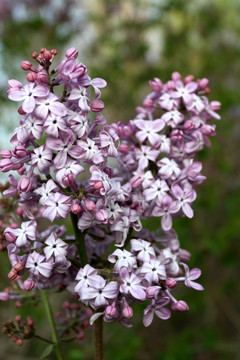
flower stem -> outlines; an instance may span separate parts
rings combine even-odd
[[[41,292],[43,304],[44,304],[45,309],[48,319],[52,334],[52,337],[54,344],[57,357],[58,360],[64,360],[60,347],[60,343],[58,338],[54,322],[54,320],[50,304],[46,290],[42,290]]]
[[[79,256],[81,261],[81,265],[84,266],[89,263],[88,262],[87,252],[86,250],[84,238],[85,234],[77,227],[78,219],[77,215],[76,215],[71,212],[70,213],[71,219],[74,231],[75,237],[76,247],[77,245]]]
[[[95,328],[95,360],[103,360],[103,317],[101,316],[96,320],[94,324]]]

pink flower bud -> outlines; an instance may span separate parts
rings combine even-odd
[[[175,287],[177,285],[177,281],[173,278],[168,278],[166,281],[166,286],[171,289]]]
[[[15,241],[17,237],[10,232],[6,232],[4,233],[6,241],[10,242],[11,243],[15,242]]]
[[[81,206],[78,204],[76,203],[72,205],[71,208],[71,212],[75,214],[79,214],[82,210]]]
[[[95,215],[97,220],[102,223],[106,224],[108,221],[108,213],[105,209],[101,209],[97,211]]]
[[[44,51],[43,55],[46,60],[50,61],[51,60],[53,56],[51,52],[49,50],[45,50],[47,51]]]
[[[62,179],[62,184],[63,182],[64,186],[69,187],[73,186],[75,179],[75,175],[73,173],[69,173],[69,174],[64,175]]]
[[[213,125],[204,124],[201,128],[202,129],[200,129],[203,135],[212,136],[216,135],[215,129]]]
[[[26,71],[30,70],[32,65],[31,62],[30,62],[26,60],[24,61],[22,61],[21,64],[21,68],[25,71]]]
[[[180,130],[177,129],[172,131],[170,136],[172,141],[181,141],[183,138],[183,132]]]
[[[23,109],[21,105],[18,109],[18,113],[21,115],[25,115],[26,113]]]
[[[126,318],[129,319],[133,317],[133,309],[129,306],[128,305],[124,307],[122,311],[122,315]]]
[[[96,210],[96,206],[94,202],[91,200],[85,200],[85,207],[88,211],[92,211]]]
[[[179,253],[181,261],[187,262],[190,260],[191,254],[187,251],[188,250],[180,249]]]
[[[10,158],[9,159],[12,157],[12,152],[8,149],[7,149],[0,151],[0,157],[4,159]]]
[[[94,184],[94,186],[95,190],[99,190],[103,188],[103,184],[102,181],[96,181]]]
[[[16,271],[13,269],[9,271],[11,272],[8,273],[8,278],[11,280],[15,280],[16,279],[18,275]]]
[[[65,56],[68,58],[73,58],[71,57],[76,58],[77,58],[78,54],[78,51],[73,47],[69,49],[68,49],[65,54]]]
[[[146,294],[147,298],[151,299],[154,298],[155,294],[156,296],[157,294],[160,290],[160,287],[158,286],[148,286],[150,287],[146,288]]]
[[[99,112],[103,110],[104,108],[104,103],[100,100],[93,100],[91,104],[91,110],[94,112]]]
[[[209,84],[209,80],[206,78],[201,78],[203,79],[199,79],[198,82],[199,86],[201,89],[205,89],[208,85]]]
[[[195,128],[194,123],[192,120],[187,120],[184,124],[184,130],[191,130]]]
[[[156,78],[153,78],[155,79],[149,81],[149,83],[151,87],[153,90],[154,91],[158,92],[161,91],[163,85],[160,79]]]
[[[37,74],[36,73],[31,71],[31,72],[28,73],[27,76],[26,75],[28,81],[30,82],[34,82],[37,78]]]
[[[0,300],[5,301],[7,301],[9,298],[9,294],[7,292],[3,291],[4,292],[0,292]]]
[[[221,106],[221,103],[217,101],[213,101],[211,102],[210,103],[210,107],[213,111],[217,111],[220,110]]]
[[[110,317],[114,317],[117,313],[117,309],[115,305],[113,304],[108,306],[107,307],[105,311],[105,314]]]
[[[121,143],[118,147],[118,150],[120,153],[127,154],[129,150],[129,148],[127,144],[122,143],[122,145]]]
[[[168,90],[174,90],[175,89],[175,85],[174,81],[170,80],[171,81],[168,81],[166,85],[167,85]]]
[[[19,181],[17,186],[18,190],[23,191],[21,192],[26,192],[26,193],[30,191],[31,189],[32,184],[30,179],[26,177],[21,177]]]
[[[29,291],[33,289],[34,288],[36,284],[35,283],[32,279],[29,278],[27,279],[23,282],[23,288],[25,291]]]
[[[172,75],[172,80],[174,81],[181,80],[181,76],[179,72],[173,72]]]
[[[22,158],[24,158],[27,154],[27,152],[24,146],[20,145],[16,146],[15,146],[13,150],[13,156],[19,159]]]
[[[13,269],[17,272],[21,272],[19,271],[23,270],[23,265],[20,263],[16,263],[13,267]]]
[[[130,183],[132,187],[133,188],[135,189],[140,187],[142,184],[144,179],[138,175],[133,176],[130,180]]]
[[[17,229],[18,228],[18,224],[17,223],[13,223],[10,225],[11,229]]]
[[[145,100],[144,98],[143,105],[143,106],[147,108],[151,108],[153,105],[153,100],[151,99],[146,98]]]
[[[0,160],[0,171],[5,172],[9,172],[7,171],[13,170],[14,165],[13,165],[12,161],[8,158],[4,158],[6,159]]]
[[[65,309],[66,310],[70,308],[70,303],[68,301],[64,301],[62,306],[64,310]]]
[[[41,71],[41,73],[40,71],[37,75],[37,81],[44,84],[47,84],[48,82],[47,74]]]
[[[174,304],[174,309],[173,309],[174,311],[183,312],[189,310],[189,308],[186,302],[182,300],[178,301],[176,301],[178,302]]]
[[[16,210],[16,212],[18,216],[22,216],[24,213],[23,207],[18,207]]]
[[[26,169],[24,166],[19,169],[17,171],[19,175],[23,175],[26,171]]]
[[[188,75],[188,76],[184,78],[184,84],[187,84],[193,81],[194,80],[194,76],[192,75]]]

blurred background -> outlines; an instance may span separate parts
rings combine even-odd
[[[198,198],[194,205],[195,217],[191,220],[186,218],[175,220],[175,227],[182,245],[192,253],[190,267],[200,267],[203,273],[200,281],[206,289],[202,293],[189,289],[179,289],[178,298],[186,301],[191,309],[186,313],[174,313],[170,320],[164,321],[156,318],[150,328],[144,328],[142,321],[143,307],[135,308],[134,327],[130,330],[115,324],[105,324],[105,360],[219,360],[240,358],[240,296],[239,292],[240,220],[240,26],[239,16],[240,10],[240,0],[87,0],[0,0],[0,99],[1,103],[0,148],[8,147],[11,132],[18,122],[17,105],[8,101],[6,94],[8,78],[24,79],[25,73],[19,68],[22,60],[31,60],[31,52],[42,47],[57,48],[59,61],[68,47],[75,46],[80,52],[79,60],[86,64],[91,77],[99,76],[107,80],[109,86],[102,92],[105,105],[104,113],[109,122],[126,121],[135,116],[135,107],[141,104],[143,97],[150,91],[148,80],[156,76],[167,82],[173,71],[179,71],[183,76],[194,74],[196,78],[210,78],[211,100],[218,100],[222,102],[221,121],[217,123],[217,135],[212,141],[212,148],[204,151],[197,158],[203,162],[203,174],[207,176],[206,182],[198,188]],[[19,349],[2,334],[0,340],[0,359],[21,360],[38,360],[42,345],[38,340],[28,341]],[[65,346],[67,360],[93,359],[92,333],[90,329],[82,342]],[[2,302],[0,310],[0,323],[17,313],[27,311]],[[47,331],[46,320],[41,307],[31,309],[41,331]],[[6,277],[10,267],[1,253],[1,288],[7,285]],[[150,228],[155,229],[159,223],[148,223]]]

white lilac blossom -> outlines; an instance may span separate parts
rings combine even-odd
[[[143,316],[143,324],[149,327],[155,315],[164,321],[171,316],[171,311],[187,311],[189,306],[182,300],[178,300],[172,295],[180,282],[196,290],[203,290],[202,286],[194,281],[202,274],[198,268],[190,270],[187,264],[191,255],[181,247],[176,233],[173,229],[174,219],[182,216],[193,217],[192,206],[197,197],[196,188],[206,178],[201,174],[202,164],[195,160],[196,153],[210,144],[209,137],[215,135],[215,125],[211,123],[212,118],[219,120],[220,116],[215,112],[221,107],[217,101],[208,102],[208,81],[195,80],[192,75],[185,78],[175,72],[165,85],[157,77],[150,81],[151,91],[137,109],[137,116],[128,122],[108,125],[103,115],[104,103],[100,100],[102,88],[106,86],[105,80],[100,78],[91,79],[84,64],[77,62],[78,51],[72,47],[58,66],[52,67],[56,51],[35,55],[39,65],[36,69],[30,62],[24,62],[23,68],[30,72],[29,83],[24,86],[16,80],[9,80],[8,98],[14,101],[24,101],[18,110],[20,117],[19,124],[11,136],[12,150],[5,149],[0,152],[0,171],[18,171],[19,180],[10,173],[8,186],[3,193],[17,208],[16,218],[4,226],[4,235],[9,258],[12,268],[7,276],[12,280],[23,281],[22,290],[32,291],[36,288],[51,288],[66,289],[95,311],[91,322],[103,315],[106,322],[117,321],[126,326],[132,326],[129,320],[133,315],[133,305],[139,301],[146,305]],[[142,219],[158,217],[159,229],[156,233],[142,227]],[[61,225],[70,215],[73,224],[74,236]],[[43,225],[42,218],[49,220],[47,228],[39,230]],[[2,293],[1,298],[6,301],[8,296]],[[53,92],[59,85],[59,91]]]

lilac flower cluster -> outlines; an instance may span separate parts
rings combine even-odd
[[[191,254],[181,248],[176,233],[172,228],[173,219],[182,216],[193,217],[192,203],[196,198],[195,187],[205,179],[201,172],[202,164],[194,160],[196,153],[211,144],[207,136],[215,136],[215,125],[210,124],[211,118],[220,119],[216,111],[221,107],[217,101],[208,102],[207,95],[209,91],[207,78],[194,81],[192,74],[182,80],[179,73],[172,73],[172,79],[165,84],[156,78],[149,83],[153,91],[143,100],[143,106],[137,108],[137,117],[126,124],[122,123],[108,125],[102,113],[105,104],[100,100],[102,88],[107,84],[102,78],[90,79],[85,65],[77,62],[78,51],[74,48],[67,50],[64,60],[51,71],[50,67],[58,51],[42,48],[39,54],[34,52],[33,57],[40,64],[36,68],[28,61],[22,61],[21,68],[27,72],[28,84],[24,86],[17,80],[9,80],[8,98],[14,101],[23,101],[19,109],[20,121],[11,138],[13,150],[1,150],[0,170],[4,172],[16,170],[21,178],[9,174],[9,188],[3,192],[5,197],[14,198],[20,207],[18,214],[19,225],[6,227],[4,231],[9,257],[12,267],[8,277],[21,283],[21,289],[28,291],[37,287],[41,289],[55,286],[73,293],[85,304],[95,311],[90,322],[103,315],[106,322],[119,320],[124,326],[132,326],[129,320],[133,315],[132,303],[147,301],[143,319],[144,325],[149,327],[155,314],[162,319],[168,319],[172,312],[166,307],[169,303],[173,311],[188,311],[188,306],[184,300],[178,301],[172,294],[172,290],[180,282],[197,290],[203,290],[202,286],[194,281],[202,274],[199,269],[189,270],[187,263]],[[161,219],[158,233],[142,228],[142,220],[153,216]],[[70,215],[73,224],[74,236],[68,234],[65,227],[55,221],[65,219]],[[43,229],[42,218],[49,220],[52,224]],[[113,252],[112,243],[117,247]]]

